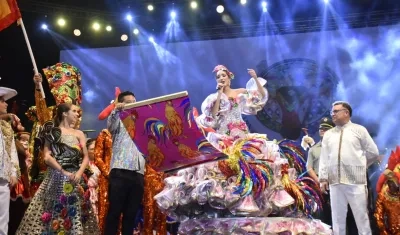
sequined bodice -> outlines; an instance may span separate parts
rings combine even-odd
[[[219,126],[216,131],[217,131],[217,133],[226,135],[230,135],[230,131],[232,128],[232,126],[238,127],[239,126],[242,128],[238,128],[246,132],[248,132],[248,128],[242,117],[242,106],[245,105],[241,102],[238,102],[238,99],[229,98],[230,105],[231,107],[230,111],[226,113],[221,117],[220,121]]]
[[[62,134],[61,137],[61,142],[71,147],[75,148],[79,146],[79,140],[75,135],[69,134]]]

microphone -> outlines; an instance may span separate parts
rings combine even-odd
[[[223,87],[219,87],[217,83],[217,85],[216,90],[219,90]],[[224,84],[226,82],[223,81],[220,83]]]

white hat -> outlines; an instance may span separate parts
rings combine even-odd
[[[4,87],[0,87],[0,97],[1,97],[5,100],[3,101],[7,101],[7,100],[12,98],[17,95],[17,91],[16,90]]]

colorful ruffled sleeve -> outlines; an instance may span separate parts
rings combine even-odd
[[[218,96],[218,92],[213,94],[209,95],[203,102],[201,106],[202,114],[197,118],[197,122],[201,124],[202,126],[207,127],[215,128],[218,127],[218,124],[221,118],[225,113],[231,109],[231,105],[226,95],[225,94],[221,94],[219,111],[217,113],[215,117],[213,117],[212,112],[212,110],[214,106]]]
[[[108,130],[102,130],[96,140],[94,152],[95,159],[95,163],[101,172],[104,176],[108,176],[109,172],[109,166],[102,160],[108,157],[105,157],[105,154],[109,154],[111,157],[111,153],[112,141],[111,136]]]
[[[264,98],[258,90],[258,89],[256,81],[253,78],[248,81],[246,85],[246,93],[240,95],[240,101],[243,105],[242,106],[242,113],[246,115],[254,115],[264,107],[268,100],[268,92],[266,88],[264,87],[267,82],[265,79],[258,77],[258,81],[260,82],[263,87],[265,94]]]

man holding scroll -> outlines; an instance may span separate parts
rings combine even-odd
[[[132,235],[134,228],[134,221],[143,197],[144,183],[143,179],[145,160],[143,156],[139,151],[123,124],[120,118],[119,114],[125,105],[136,102],[135,96],[131,91],[126,91],[118,94],[117,102],[114,109],[108,118],[107,126],[112,136],[113,140],[112,156],[109,176],[109,208],[106,220],[105,230],[104,235],[113,235],[117,234],[120,215],[122,214],[123,218],[122,225],[122,235]]]

